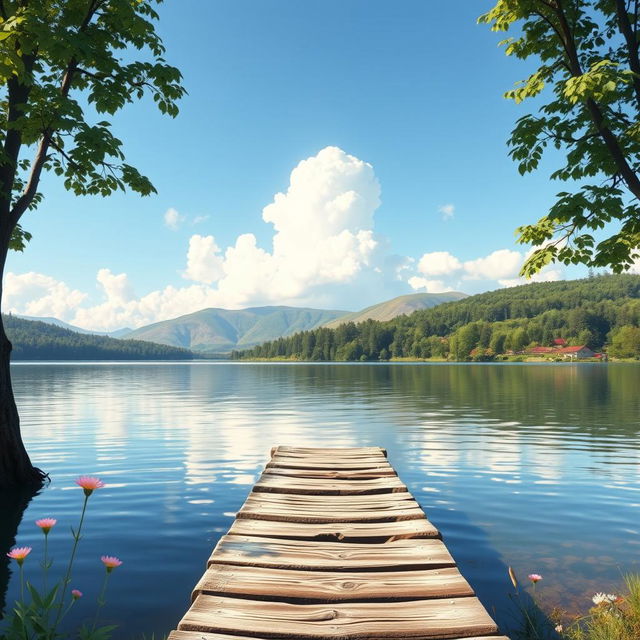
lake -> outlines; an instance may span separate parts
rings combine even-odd
[[[640,569],[640,364],[297,364],[188,362],[184,363],[63,363],[17,364],[12,368],[25,441],[35,464],[51,474],[52,483],[30,502],[18,530],[17,543],[35,547],[25,566],[35,581],[42,536],[32,521],[50,515],[60,521],[49,537],[59,574],[70,545],[69,526],[77,523],[83,492],[72,483],[79,474],[95,474],[109,484],[90,498],[87,522],[72,586],[86,594],[74,608],[70,623],[92,618],[103,571],[100,554],[117,555],[125,563],[113,572],[103,618],[120,625],[116,639],[163,633],[174,627],[189,605],[189,596],[217,539],[226,531],[275,445],[324,446],[381,446],[388,449],[388,458],[441,533],[465,576],[500,624],[510,619],[508,565],[522,577],[533,571],[544,575],[537,591],[546,602],[585,612],[595,591],[616,592],[623,572]],[[15,526],[8,511],[0,520],[0,539],[11,545]],[[5,549],[0,549],[0,605],[8,577]],[[13,602],[19,587],[16,573],[10,577],[6,601]]]

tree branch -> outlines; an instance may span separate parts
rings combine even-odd
[[[592,98],[588,98],[585,103],[590,116],[602,138],[628,189],[640,201],[640,180],[628,163],[615,134],[607,127],[604,116],[598,104]],[[571,73],[575,78],[583,75],[575,43],[567,20],[559,0],[556,12],[560,22],[560,28],[564,35],[563,42],[571,67]]]
[[[630,69],[634,72],[633,79],[633,85],[637,104],[640,109],[640,59],[638,53],[638,43],[629,19],[629,16],[625,5],[624,0],[616,0],[616,9],[618,20],[618,25],[627,45],[627,50]]]
[[[25,188],[11,210],[9,217],[12,229],[17,224],[35,197],[43,168],[47,158],[48,150],[55,132],[51,130],[45,130],[40,141]],[[69,93],[74,75],[77,69],[77,61],[74,56],[68,63],[60,88],[61,95],[66,97]],[[79,26],[78,32],[84,31],[91,21],[97,10],[106,0],[90,0],[86,15]]]

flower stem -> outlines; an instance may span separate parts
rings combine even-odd
[[[96,612],[94,620],[91,631],[94,632],[98,621],[98,617],[101,610],[105,603],[105,595],[110,573],[108,570],[105,574],[101,591],[97,601],[97,605]]]
[[[52,630],[52,636],[55,636],[55,632],[60,621],[64,604],[64,600],[68,586],[71,580],[71,573],[78,545],[85,516],[87,504],[89,496],[85,493],[81,516],[77,532],[74,533],[74,542],[69,561],[63,582],[63,587],[59,602],[57,615]]]
[[[24,598],[24,571],[23,564],[21,563],[19,564],[20,574],[20,585],[21,601],[23,605],[25,601]]]
[[[44,553],[43,576],[43,588],[46,596],[47,589],[48,559],[48,535],[49,534],[45,533]]]

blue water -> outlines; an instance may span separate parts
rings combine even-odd
[[[119,624],[118,639],[165,633],[174,627],[189,605],[189,596],[217,539],[226,531],[275,445],[386,446],[391,462],[441,533],[467,579],[501,624],[509,620],[507,567],[511,565],[522,578],[532,571],[544,575],[537,589],[544,602],[584,612],[594,591],[616,592],[622,572],[640,569],[640,365],[628,364],[269,364],[196,362],[192,363],[55,363],[14,365],[13,374],[25,442],[35,464],[51,473],[52,483],[30,502],[17,532],[17,544],[35,547],[25,567],[35,583],[42,536],[32,521],[48,515],[60,520],[50,537],[55,572],[61,573],[70,542],[69,526],[77,523],[83,493],[72,483],[79,474],[95,474],[109,484],[90,498],[87,521],[72,585],[86,594],[71,613],[70,624],[92,619],[103,570],[99,558],[101,554],[117,555],[125,563],[112,574],[102,620]],[[11,603],[19,590],[14,572],[6,598]]]

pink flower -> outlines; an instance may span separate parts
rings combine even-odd
[[[40,527],[46,536],[54,525],[55,527],[57,520],[53,518],[41,518],[43,519],[36,520],[35,523],[38,527]]]
[[[8,557],[16,560],[19,566],[21,566],[26,558],[33,549],[30,547],[16,547],[6,554]]]
[[[122,561],[117,558],[118,557],[112,556],[101,556],[101,560],[105,566],[108,574],[113,570],[113,569],[122,565]]]
[[[105,485],[101,480],[95,477],[87,476],[81,476],[74,482],[78,485],[83,488],[85,496],[88,497],[92,494],[94,490],[99,489],[104,487]]]
[[[528,579],[532,581],[534,584],[541,580],[542,580],[542,576],[538,574],[533,573],[528,575]]]
[[[77,589],[73,589],[71,592],[71,593],[73,600],[77,600],[83,596],[83,593]]]

